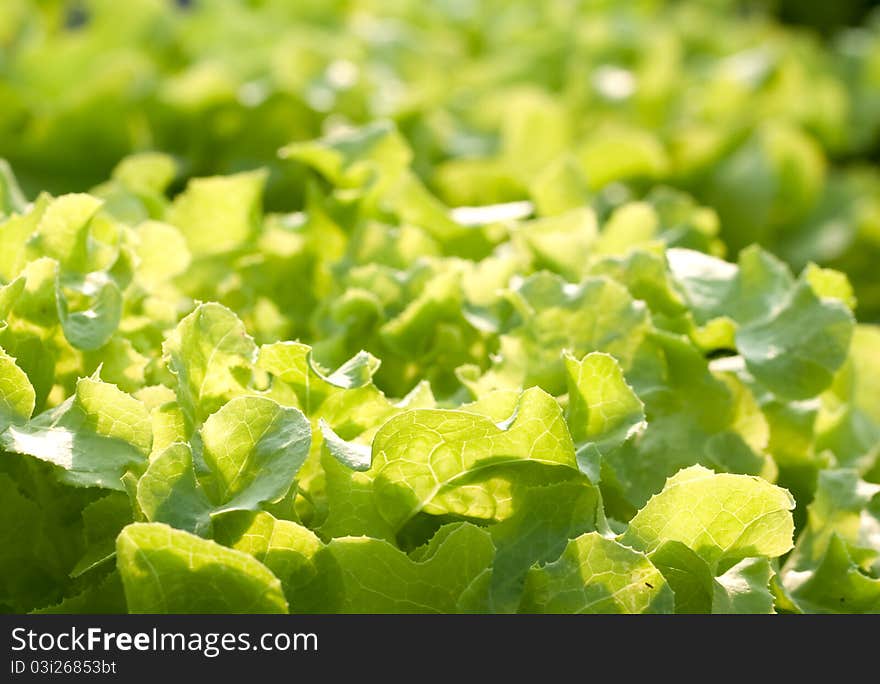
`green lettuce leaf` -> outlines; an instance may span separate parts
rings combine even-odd
[[[215,527],[215,540],[225,546],[250,554],[266,566],[280,580],[292,613],[299,612],[300,605],[311,606],[313,590],[319,581],[318,554],[324,546],[320,539],[310,530],[292,521],[280,520],[265,512],[236,511],[217,517]]]
[[[152,458],[146,470],[137,483],[137,502],[148,521],[165,523],[179,529],[206,537],[212,528],[211,514],[214,508],[198,481],[194,470],[192,453],[188,444],[174,443]]]
[[[485,417],[461,411],[423,409],[409,411],[389,420],[373,440],[374,487],[382,516],[398,529],[421,511],[433,515],[454,514],[471,518],[498,520],[508,516],[510,483],[504,473],[517,466],[534,465],[576,468],[574,448],[557,402],[543,391],[533,388],[523,393],[510,420],[500,426]]]
[[[266,180],[266,171],[253,171],[230,176],[192,179],[185,190],[176,198],[168,212],[167,221],[178,227],[186,240],[190,252],[197,256],[209,256],[232,251],[244,246],[256,234],[261,218],[261,198]]]
[[[526,575],[533,565],[555,561],[561,554],[570,540],[588,532],[606,530],[599,491],[581,476],[570,480],[548,485],[531,487],[516,496],[517,507],[510,517],[492,526],[489,531],[497,551],[493,565],[484,610],[488,612],[515,612],[518,608]]]
[[[527,576],[521,609],[525,613],[673,613],[674,598],[672,591],[661,573],[644,555],[613,540],[606,539],[594,531],[580,536],[569,543],[558,560],[530,571]]]
[[[322,552],[318,562],[322,572],[336,581],[336,587],[330,578],[323,610],[346,613],[455,613],[461,595],[477,577],[491,565],[495,549],[488,533],[466,522],[441,527],[428,544],[408,556],[387,542],[363,537],[344,537],[333,539]]]
[[[231,398],[247,393],[253,364],[256,360],[257,348],[241,322],[235,314],[219,304],[211,303],[201,305],[180,321],[162,346],[171,371],[176,375],[178,399],[191,428],[199,425]]]
[[[19,368],[13,358],[0,349],[0,433],[13,423],[21,423],[27,421],[33,412],[35,404],[35,393],[26,374]]]
[[[566,412],[566,420],[577,449],[576,453],[579,466],[595,483],[600,479],[601,459],[604,454],[615,449],[634,434],[646,426],[643,403],[626,381],[618,363],[612,356],[598,352],[592,352],[579,361],[570,355],[565,356],[566,377],[568,388],[568,406]]]
[[[680,542],[693,551],[708,564],[713,573],[726,570],[746,558],[764,556],[772,558],[782,555],[791,549],[794,527],[791,512],[795,503],[788,492],[757,477],[727,474],[715,474],[700,465],[683,470],[669,480],[663,490],[655,496],[633,517],[621,539],[623,543],[650,553],[666,542]]]
[[[116,542],[117,564],[122,581],[129,613],[285,613],[289,610],[279,580],[263,565],[249,555],[159,523],[135,523],[122,530]]]
[[[112,385],[90,378],[84,378],[77,381],[75,394],[58,406],[19,426],[11,425],[0,436],[0,447],[8,451],[28,455],[57,466],[61,481],[78,486],[123,489],[120,477],[130,468],[143,467],[152,447],[152,434],[149,415],[142,403]]]
[[[209,498],[221,510],[254,510],[262,504],[280,499],[290,488],[309,451],[311,434],[309,422],[298,409],[282,407],[271,399],[260,397],[238,397],[231,400],[206,420],[200,431],[203,448],[201,455],[206,471],[201,474],[200,480]]]
[[[779,396],[789,399],[805,399],[816,395],[830,384],[835,372],[845,361],[853,329],[853,317],[847,306],[838,299],[820,296],[812,287],[808,268],[796,282],[785,265],[755,246],[741,252],[738,266],[689,250],[672,249],[668,253],[670,268],[700,324],[723,315],[737,322],[736,344],[749,370],[757,380]]]

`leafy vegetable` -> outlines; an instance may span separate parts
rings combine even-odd
[[[278,613],[287,611],[287,604],[282,593],[280,582],[268,569],[248,555],[161,524],[136,523],[126,528],[117,539],[118,564],[129,608],[132,612],[155,613],[160,612],[223,613],[232,610],[256,613]]]
[[[880,611],[880,418],[876,268],[880,184],[874,167],[856,168],[849,161],[869,155],[879,124],[874,24],[827,47],[761,19],[738,17],[729,4],[477,2],[466,12],[447,3],[392,3],[350,3],[200,3],[170,12],[152,0],[91,1],[85,25],[64,27],[58,4],[11,0],[0,7],[1,152],[13,161],[0,164],[0,605],[7,612],[827,613]]]

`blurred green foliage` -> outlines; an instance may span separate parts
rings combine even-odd
[[[294,210],[304,206],[303,166],[278,159],[279,147],[387,117],[394,120],[412,148],[416,173],[441,199],[454,206],[536,198],[566,187],[571,203],[591,202],[604,213],[662,183],[683,189],[719,212],[724,239],[734,252],[757,240],[799,268],[811,260],[847,271],[854,283],[862,319],[879,318],[880,291],[871,268],[880,256],[880,180],[876,168],[880,130],[880,19],[837,33],[826,42],[814,31],[780,24],[771,11],[791,19],[791,4],[701,0],[688,2],[531,0],[190,0],[4,0],[0,9],[0,155],[11,163],[27,195],[88,189],[106,178],[119,159],[132,152],[154,149],[175,154],[183,168],[176,189],[189,177],[268,167],[267,207]],[[857,16],[856,3],[825,3]]]

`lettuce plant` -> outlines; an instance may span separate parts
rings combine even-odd
[[[685,191],[718,212],[725,241],[733,252],[758,242],[799,271],[811,261],[849,273],[864,321],[880,322],[880,296],[873,268],[880,255],[880,185],[876,165],[880,126],[880,20],[877,16],[826,41],[802,29],[780,24],[762,3],[720,0],[710,2],[495,0],[455,3],[418,0],[195,0],[185,3],[161,0],[4,0],[0,9],[0,156],[10,161],[28,193],[85,191],[104,180],[124,155],[158,149],[180,158],[184,177],[222,175],[262,166],[270,170],[265,198],[272,210],[304,209],[309,191],[302,168],[276,158],[280,146],[387,118],[394,119],[412,151],[414,174],[449,205],[482,205],[531,200],[544,211],[594,202],[600,218],[662,183]]]

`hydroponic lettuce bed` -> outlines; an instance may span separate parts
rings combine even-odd
[[[758,247],[743,251],[737,265],[720,260],[712,213],[667,190],[617,208],[600,227],[592,210],[578,206],[535,218],[506,218],[531,206],[506,205],[448,213],[409,172],[407,146],[389,125],[377,126],[284,151],[320,172],[305,213],[261,216],[261,172],[194,180],[171,202],[162,195],[175,170],[168,157],[130,157],[94,195],[42,196],[25,209],[10,192],[2,229],[2,414],[3,599],[10,610],[111,611],[670,611],[876,610],[879,596],[876,502],[878,411],[878,328],[853,323],[851,289],[841,273],[810,266],[798,276]],[[286,338],[309,325],[317,332],[312,346]],[[802,515],[793,541],[795,501],[813,499]]]
[[[320,136],[306,141],[295,126],[278,156],[248,164],[207,129],[206,137],[248,171],[192,178],[194,169],[225,170],[223,165],[157,142],[183,114],[150,109],[169,92],[198,93],[156,72],[156,89],[118,109],[141,106],[155,146],[173,151],[128,155],[89,193],[34,193],[45,160],[31,154],[40,131],[89,138],[68,123],[86,111],[56,104],[28,113],[0,175],[0,605],[5,612],[635,612],[879,612],[880,596],[880,328],[867,322],[876,312],[877,170],[870,165],[871,127],[835,139],[847,116],[873,111],[836,69],[841,57],[777,28],[699,4],[679,10],[639,2],[627,11],[550,2],[545,9],[549,38],[576,24],[586,53],[568,64],[618,64],[602,98],[576,96],[576,76],[547,84],[543,52],[489,40],[533,19],[528,3],[511,3],[505,30],[482,15],[461,54],[450,44],[450,64],[470,65],[475,80],[392,111],[309,108]],[[784,59],[775,78],[748,80],[730,111],[744,112],[759,92],[768,110],[736,127],[707,94],[698,114],[675,110],[695,82],[733,93],[712,66],[731,59],[726,48],[693,63],[691,24],[719,16],[735,28],[732,50],[776,39],[777,57],[801,46],[827,67],[828,87],[850,104],[828,129],[779,109]],[[23,32],[0,70],[0,87],[20,95],[39,81],[16,79],[32,49],[46,57],[67,43]],[[684,75],[646,75],[619,22],[643,36],[667,36],[653,55],[680,55]],[[433,3],[402,4],[401,35],[458,36],[460,17],[421,16]],[[277,27],[284,3],[267,2],[261,14],[238,3],[205,3],[186,21],[257,17]],[[246,100],[195,114],[194,122],[259,122],[262,109]],[[113,5],[95,2],[94,19],[69,45],[87,63]],[[373,45],[334,70],[419,64]],[[389,3],[355,3],[331,12],[330,36],[357,24]],[[521,55],[522,74],[487,68],[501,55]],[[364,98],[387,91],[372,83],[352,90]],[[796,266],[756,245],[730,252],[758,238]],[[581,111],[601,112],[590,124],[575,126]],[[401,92],[418,93],[420,81],[409,76]],[[17,166],[26,167],[26,193],[15,179]],[[613,83],[640,87],[617,98]],[[258,53],[255,64],[284,64]],[[137,0],[142,13],[162,4]],[[73,190],[74,178],[49,181]]]

